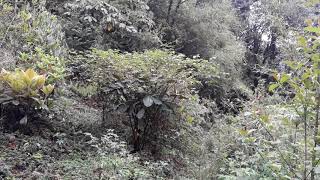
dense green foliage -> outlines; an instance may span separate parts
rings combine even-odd
[[[106,0],[0,0],[0,179],[304,179],[319,180],[320,168],[319,149],[320,81],[319,0]]]
[[[317,179],[319,174],[318,170],[319,162],[319,128],[320,98],[319,90],[320,86],[319,55],[319,43],[320,27],[311,20],[307,20],[307,26],[297,39],[297,41],[301,47],[301,53],[303,58],[293,61],[284,61],[288,68],[287,72],[273,74],[277,82],[269,85],[269,91],[273,92],[277,89],[278,93],[288,95],[288,100],[284,102],[278,102],[276,106],[262,101],[258,98],[258,103],[253,104],[252,110],[244,113],[244,119],[237,120],[244,126],[238,132],[244,137],[240,139],[240,148],[234,154],[236,161],[232,159],[229,160],[230,166],[227,174],[233,173],[233,176],[227,175],[220,176],[226,178],[233,178],[236,176],[247,176],[255,178],[260,178],[291,179],[292,177],[302,179]],[[254,158],[247,160],[247,154],[251,154]],[[260,104],[269,105],[265,107]],[[240,163],[242,162],[242,168]]]
[[[128,113],[130,127],[132,131],[132,139],[137,138],[138,131],[141,137],[141,141],[145,141],[145,138],[155,137],[160,138],[161,130],[169,131],[170,127],[176,129],[175,124],[181,120],[191,123],[196,122],[198,123],[205,120],[203,117],[208,110],[204,105],[199,103],[199,91],[202,87],[201,80],[206,80],[208,84],[219,86],[219,83],[223,75],[219,73],[219,68],[206,60],[200,59],[192,59],[186,58],[182,55],[175,55],[171,52],[167,51],[147,51],[144,53],[132,53],[121,54],[115,51],[103,51],[94,49],[90,54],[72,56],[70,63],[71,72],[74,72],[73,79],[77,79],[83,83],[94,83],[97,87],[97,95],[102,104],[104,110],[109,112],[113,109]],[[134,147],[139,149],[143,146],[142,142],[134,142],[136,147]],[[83,67],[86,71],[79,76],[76,72],[83,71],[77,67]],[[89,79],[82,79],[87,76]]]

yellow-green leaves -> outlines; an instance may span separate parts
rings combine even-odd
[[[292,61],[285,61],[284,63],[293,70],[297,70],[301,69],[304,65],[302,62]]]
[[[306,27],[305,30],[309,32],[316,33],[318,33],[316,34],[320,33],[320,27],[316,27],[308,26],[310,27]]]
[[[46,96],[48,96],[53,92],[54,86],[52,85],[46,85],[48,86],[44,86],[42,89],[42,90]]]
[[[320,63],[320,53],[316,53],[311,55],[311,60],[316,63]]]
[[[35,76],[38,76],[36,72],[32,69],[29,69],[24,72],[22,71],[25,75],[27,78],[32,80]]]
[[[280,83],[283,84],[285,83],[290,79],[290,75],[286,74],[284,74],[281,76]]]
[[[276,83],[275,84],[271,84],[268,89],[270,92],[275,92],[273,91],[281,85],[277,83]]]
[[[269,123],[270,121],[269,116],[265,114],[260,116],[260,120],[264,123]]]
[[[305,37],[301,36],[299,38],[298,36],[298,41],[299,45],[303,47],[307,47],[307,39]]]
[[[29,97],[31,97],[40,96],[39,91],[41,88],[47,97],[53,90],[55,86],[51,85],[45,86],[46,78],[44,75],[40,75],[36,73],[33,69],[28,69],[25,71],[18,69],[12,72],[9,72],[3,69],[1,72],[0,77],[0,83],[1,81],[5,84],[16,94],[20,96]]]
[[[186,121],[190,124],[192,124],[194,121],[194,117],[193,117],[189,115],[188,115],[186,119]]]
[[[240,135],[243,136],[247,136],[248,135],[248,131],[244,129],[240,129],[239,132]]]
[[[291,75],[289,74],[285,74],[287,73],[282,74],[275,72],[273,76],[274,78],[277,82],[270,85],[268,89],[270,91],[268,92],[273,92],[279,87],[284,84],[289,82],[291,78]],[[293,64],[295,63],[291,62],[290,61],[290,65],[294,66]]]

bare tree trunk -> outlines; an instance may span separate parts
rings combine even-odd
[[[318,87],[316,91],[317,91],[316,94],[317,104],[315,109],[316,111],[314,135],[314,147],[315,149],[318,145],[319,141],[317,135],[318,137],[319,130],[320,106],[320,88]],[[312,161],[311,180],[314,180],[315,178],[315,170],[314,170],[318,163],[317,161],[316,163],[316,151],[317,150],[313,149],[312,154]],[[320,75],[318,75],[317,79],[317,83],[320,84]]]
[[[173,4],[173,0],[170,0],[169,3],[167,15],[167,23],[169,24],[171,12]]]
[[[179,0],[176,6],[175,10],[174,15],[170,24],[171,26],[174,25],[175,22],[177,17],[178,10],[180,7],[182,3],[182,0]]]
[[[308,111],[306,104],[304,107],[303,122],[304,120],[304,167],[303,176],[303,180],[306,180],[307,178],[307,157],[308,159],[307,154],[308,153],[307,150],[308,150],[307,147],[307,109]]]

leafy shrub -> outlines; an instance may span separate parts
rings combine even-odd
[[[57,56],[54,56],[46,53],[43,49],[39,48],[35,48],[35,50],[31,53],[20,53],[19,59],[20,61],[18,62],[25,64],[24,66],[30,67],[31,68],[35,68],[41,72],[43,73],[47,73],[48,83],[52,83],[63,80],[65,76],[65,64],[64,59]]]
[[[119,49],[123,51],[139,51],[158,46],[159,42],[156,36],[152,31],[154,24],[152,19],[152,15],[148,10],[149,8],[144,1],[112,1],[108,2],[101,0],[83,0],[79,1],[69,1],[65,2],[57,1],[51,1],[47,3],[47,8],[61,17],[64,23],[64,30],[66,33],[66,40],[69,46],[70,47],[77,50],[87,50],[94,47],[104,49]]]
[[[37,115],[37,111],[43,109],[48,111],[48,99],[51,93],[53,92],[54,86],[50,84],[49,85],[45,85],[47,79],[45,75],[41,75],[37,74],[34,70],[28,69],[25,71],[17,69],[11,73],[3,69],[0,75],[0,82],[2,86],[0,100],[1,105],[4,110],[4,114],[0,114],[2,116],[6,116],[7,122],[5,122],[5,126],[9,128],[9,130],[16,127],[17,123],[21,125],[25,125],[29,119],[33,118]]]
[[[71,68],[78,68],[80,64],[73,61],[76,59],[86,66],[88,77],[85,81],[92,81],[97,83],[100,100],[103,104],[105,114],[110,113],[106,110],[112,111],[115,110],[127,113],[129,118],[128,123],[132,133],[132,140],[135,150],[140,150],[147,142],[151,142],[157,139],[161,139],[165,134],[176,128],[177,124],[183,119],[191,123],[197,123],[205,118],[203,117],[209,110],[200,104],[199,96],[197,96],[198,90],[201,86],[201,78],[206,77],[208,83],[215,84],[220,78],[219,68],[206,60],[198,59],[190,59],[180,55],[175,55],[171,52],[165,51],[147,51],[144,53],[132,53],[121,54],[115,50],[103,51],[95,49],[89,54],[79,55],[70,63]]]

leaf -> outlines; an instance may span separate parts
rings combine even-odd
[[[192,124],[194,120],[195,119],[191,116],[187,116],[186,121],[190,124]]]
[[[301,80],[305,80],[308,79],[311,75],[310,71],[308,71],[304,73],[301,78],[303,79]]]
[[[145,109],[144,108],[140,110],[136,115],[136,116],[138,119],[142,119],[143,118],[145,113]]]
[[[143,98],[143,102],[146,107],[151,107],[152,106],[154,102],[152,97],[150,96],[146,96]]]
[[[90,10],[94,8],[92,7],[94,6],[88,5],[84,8],[87,10]]]
[[[42,90],[46,96],[48,96],[53,92],[54,86],[52,85],[46,85],[48,86],[44,86],[42,89]]]
[[[248,134],[248,131],[243,129],[240,129],[239,131],[240,135],[245,136],[249,135]]]
[[[152,97],[152,99],[154,103],[154,104],[159,105],[163,104],[162,103],[162,101],[156,98]]]
[[[248,135],[249,135],[256,131],[256,129],[251,129],[248,131]]]
[[[119,27],[123,29],[124,28],[127,26],[123,23],[121,23],[120,22]]]
[[[279,87],[279,84],[272,84],[270,85],[268,90],[271,92],[272,92],[277,88]]]
[[[16,100],[12,100],[14,101],[11,101],[13,105],[17,106],[21,103],[20,102]]]
[[[315,53],[317,54],[313,54],[311,57],[312,61],[315,62],[320,62],[320,53]]]
[[[256,138],[252,137],[247,137],[249,138],[245,138],[244,141],[246,143],[254,143],[256,140]]]
[[[281,85],[282,84],[286,82],[290,79],[290,75],[286,74],[283,74],[280,80]]]
[[[282,166],[280,165],[282,164],[274,164],[276,163],[272,164],[271,163],[270,168],[274,171],[280,172],[278,171],[280,171]]]
[[[300,46],[306,47],[307,45],[307,41],[305,37],[301,36],[298,38],[298,42]]]
[[[32,81],[31,88],[35,90],[36,89],[43,87],[45,83],[46,79],[47,78],[43,75],[39,75],[41,76],[37,76],[32,79]]]
[[[24,116],[19,122],[20,125],[26,125],[28,121],[27,116]]]
[[[269,116],[267,115],[262,115],[260,118],[262,122],[267,123],[271,122],[270,121]]]
[[[37,77],[37,73],[32,69],[27,69],[25,73],[25,74],[29,79],[33,79],[36,75]]]
[[[41,160],[43,157],[44,156],[40,153],[37,153],[32,156],[35,160],[36,159]]]
[[[101,11],[105,14],[107,15],[108,13],[107,9],[103,8],[101,8]]]
[[[292,69],[295,69],[296,67],[295,62],[293,61],[284,61],[284,63]]]
[[[320,33],[320,28],[318,27],[307,27],[303,29],[306,31],[316,33]]]

